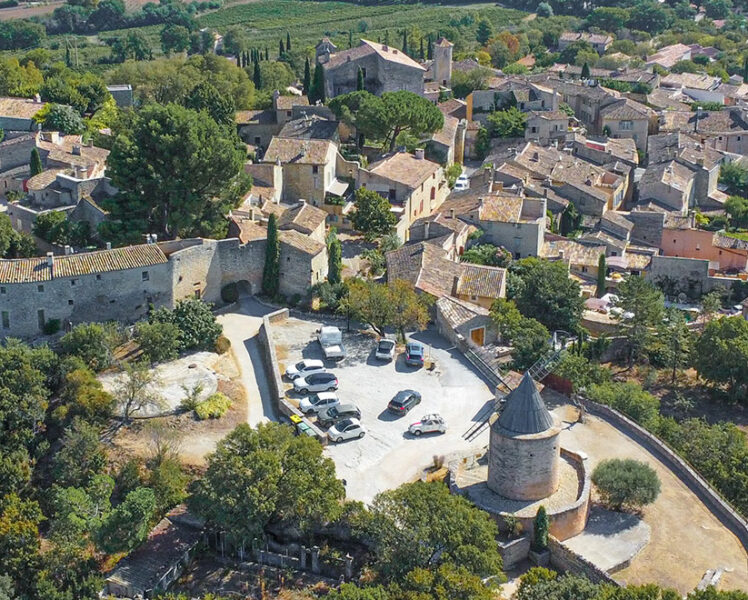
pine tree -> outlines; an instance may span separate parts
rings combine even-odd
[[[407,30],[403,30],[403,44],[402,49],[403,53],[407,55],[409,54],[408,49],[407,34]]]
[[[279,57],[280,59],[283,55],[285,51],[282,38],[279,41]]]
[[[286,51],[290,51],[291,49],[291,43],[290,34],[291,33],[287,32],[286,41]]]
[[[534,551],[539,552],[547,549],[548,543],[549,525],[549,521],[545,507],[541,505],[538,509],[534,522],[532,548]]]
[[[303,82],[303,93],[308,95],[310,91],[311,79],[311,74],[309,58],[307,57],[305,60],[305,66]]]
[[[33,148],[31,152],[30,159],[30,173],[32,177],[39,174],[43,172],[43,167],[39,152],[38,152],[37,148]]]
[[[268,220],[266,246],[266,253],[263,273],[262,290],[265,295],[270,298],[274,298],[278,295],[279,287],[280,247],[276,215],[271,213]]]
[[[581,72],[581,78],[584,79],[589,79],[590,77],[590,68],[587,62],[585,62],[582,67]]]
[[[332,284],[340,283],[342,279],[342,249],[340,241],[337,238],[337,236],[333,236],[328,247],[328,282]]]
[[[596,297],[601,298],[606,292],[606,273],[607,271],[606,258],[604,253],[601,253],[599,258],[598,265],[597,287],[596,292]]]
[[[363,71],[361,67],[358,68],[357,77],[357,91],[363,91],[365,88],[364,75]]]
[[[260,90],[262,87],[262,79],[260,67],[259,62],[255,62],[254,65],[253,79],[256,90]]]

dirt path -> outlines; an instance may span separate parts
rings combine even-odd
[[[724,568],[725,572],[719,585],[720,589],[740,589],[748,592],[748,556],[739,541],[676,475],[647,450],[606,421],[589,415],[583,425],[573,424],[576,419],[576,409],[566,404],[553,410],[566,423],[561,435],[564,447],[581,450],[588,455],[589,468],[593,469],[601,460],[609,458],[631,458],[646,462],[656,470],[662,483],[662,490],[658,499],[644,510],[643,520],[651,527],[651,541],[629,566],[613,575],[616,579],[627,584],[642,584],[652,582],[675,589],[684,594],[694,589],[708,569]]]
[[[45,4],[42,4],[31,6],[20,5],[15,7],[0,9],[0,21],[28,18],[35,16],[40,16],[52,13],[57,8],[66,3],[62,1],[56,1]]]

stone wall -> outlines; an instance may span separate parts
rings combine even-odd
[[[556,569],[563,572],[570,572],[575,574],[582,575],[586,577],[595,583],[609,583],[618,587],[620,586],[611,576],[565,546],[553,536],[549,536],[549,547],[551,559],[551,565]]]
[[[748,522],[722,498],[714,488],[681,457],[661,440],[621,413],[610,407],[579,397],[581,403],[587,411],[605,419],[623,431],[644,447],[651,452],[682,480],[702,501],[719,520],[738,537],[744,547],[748,550]]]
[[[590,508],[589,504],[591,488],[590,472],[585,468],[584,459],[580,454],[561,447],[561,456],[574,464],[582,482],[582,488],[575,502],[571,505],[557,512],[552,515],[550,531],[553,536],[560,540],[565,540],[582,532],[586,525],[589,515]]]
[[[528,534],[519,538],[499,543],[499,552],[502,559],[504,570],[509,569],[527,558],[531,547],[531,540]]]

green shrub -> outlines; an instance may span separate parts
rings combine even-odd
[[[57,333],[60,329],[61,323],[59,319],[48,319],[44,325],[43,333],[47,335],[53,335]]]
[[[136,324],[136,338],[144,355],[152,363],[164,362],[178,358],[180,346],[179,341],[180,330],[174,323],[158,322],[150,323],[143,321]]]
[[[592,480],[597,488],[603,503],[617,510],[625,507],[636,508],[652,503],[660,493],[661,485],[658,475],[650,466],[645,463],[631,459],[609,459],[601,462],[593,471]]]
[[[195,410],[197,417],[201,420],[205,420],[209,418],[215,419],[223,416],[229,409],[231,405],[231,400],[226,396],[220,392],[216,392],[203,402],[199,404]]]
[[[221,297],[223,302],[228,303],[232,303],[237,302],[239,297],[238,288],[237,284],[232,282],[224,286],[221,291]]]
[[[223,354],[227,352],[230,348],[231,344],[230,340],[226,337],[221,334],[217,339],[215,345],[215,352],[219,354]]]

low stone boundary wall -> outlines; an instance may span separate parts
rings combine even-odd
[[[579,400],[583,407],[589,412],[607,420],[627,434],[649,450],[683,481],[700,498],[722,523],[736,535],[746,550],[748,550],[748,524],[745,519],[734,510],[704,478],[700,475],[681,457],[661,440],[633,421],[618,411],[608,406],[587,399],[580,396]]]
[[[551,559],[551,564],[556,570],[583,575],[595,583],[609,583],[617,586],[621,586],[612,577],[589,561],[574,552],[565,546],[553,536],[549,536],[548,543]]]
[[[529,535],[499,543],[499,552],[502,558],[503,566],[505,570],[510,568],[527,558],[531,547],[531,541]]]
[[[258,336],[263,356],[265,368],[273,401],[274,409],[277,414],[288,417],[295,415],[301,418],[311,429],[321,444],[326,445],[328,440],[327,435],[315,425],[307,420],[301,412],[286,399],[284,388],[276,351],[272,336],[272,323],[282,322],[288,319],[289,311],[286,307],[263,316],[263,322],[259,329]]]

